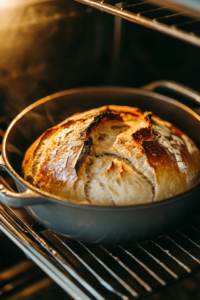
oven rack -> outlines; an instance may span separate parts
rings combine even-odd
[[[74,299],[86,300],[91,299],[121,299],[125,300],[132,299],[141,299],[200,270],[200,212],[196,214],[178,230],[166,235],[144,242],[131,245],[115,246],[105,246],[81,243],[55,234],[46,229],[38,223],[27,213],[25,209],[12,209],[3,204],[0,204],[0,229],[29,257]],[[0,179],[5,183],[2,177]]]
[[[200,8],[198,3],[198,10],[196,10],[196,17],[190,16],[187,10],[176,12],[173,10],[171,10],[170,3],[174,1],[166,1],[165,2],[159,1],[159,3],[163,2],[163,6],[156,6],[158,1],[152,0],[129,0],[125,1],[117,0],[104,0],[100,1],[96,0],[75,0],[81,3],[111,14],[127,20],[144,26],[158,31],[176,38],[187,42],[200,47]],[[191,0],[194,7],[194,3],[198,1]],[[180,1],[175,1],[176,2],[182,2]]]
[[[0,241],[1,245],[0,252],[0,300],[19,300],[26,299],[37,300],[46,300],[50,299],[63,300],[71,300],[67,294],[32,261],[25,256],[21,250],[10,241],[11,240],[0,231]]]

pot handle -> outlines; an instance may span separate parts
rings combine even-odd
[[[1,202],[11,207],[16,208],[22,207],[25,206],[41,204],[47,202],[45,197],[27,188],[25,192],[21,193],[17,193],[9,189],[9,186],[3,178],[1,179],[0,180],[0,202]],[[16,178],[13,177],[13,175],[6,166],[2,156],[1,154],[0,159],[0,170],[6,171],[16,182]]]
[[[200,104],[200,93],[185,86],[175,82],[171,81],[158,81],[151,83],[144,86],[141,88],[150,91],[155,91],[156,88],[165,88],[172,91],[177,93],[183,96],[188,98],[194,102],[198,104]]]

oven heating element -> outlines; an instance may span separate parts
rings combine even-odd
[[[92,244],[86,244],[68,239],[55,234],[46,229],[39,224],[27,213],[25,209],[12,209],[5,205],[0,204],[0,229],[30,258],[73,298],[82,300],[95,299],[121,299],[125,300],[134,299],[141,299],[150,295],[171,284],[200,270],[200,213],[195,215],[191,219],[175,232],[144,242],[132,245],[104,246]],[[1,176],[0,181],[7,184]]]
[[[155,1],[133,0],[122,1],[118,0],[105,0],[101,1],[95,0],[75,0],[81,3],[111,14],[132,22],[145,26],[163,33],[190,43],[200,47],[200,8],[198,3],[196,12],[195,17],[189,15],[184,11],[174,12],[176,11],[172,10],[170,5],[162,6],[156,6]],[[194,0],[190,0],[189,2],[192,2],[194,8]],[[178,2],[184,2],[183,0]]]

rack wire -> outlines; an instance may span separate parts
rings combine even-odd
[[[81,3],[111,14],[127,20],[147,27],[158,31],[171,36],[198,46],[200,46],[200,11],[199,13],[199,17],[194,17],[190,16],[184,11],[175,12],[175,11],[171,9],[170,5],[166,6],[156,6],[155,1],[133,0],[122,1],[118,0],[105,0],[101,1],[95,0],[75,0]]]
[[[106,246],[81,243],[55,234],[46,229],[39,224],[27,213],[25,209],[12,209],[5,205],[0,204],[0,229],[12,240],[55,281],[69,294],[74,298],[83,300],[94,299],[141,299],[191,274],[200,270],[200,213],[194,216],[178,230],[168,235],[162,236],[145,242],[132,245]]]

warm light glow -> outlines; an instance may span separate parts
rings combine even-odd
[[[19,6],[30,4],[42,2],[45,2],[49,0],[0,0],[0,9],[7,8],[9,8]]]
[[[18,1],[16,0],[0,0],[0,8],[4,8],[12,6],[15,6]]]

